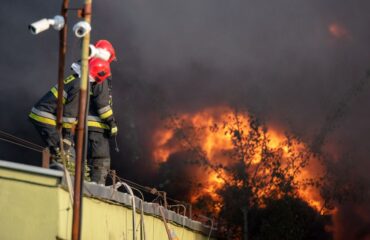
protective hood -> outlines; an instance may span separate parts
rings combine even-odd
[[[71,68],[77,75],[78,73],[78,77],[81,78],[81,68],[80,64],[76,63],[72,63]],[[89,82],[95,82],[94,78],[92,78],[89,74]]]

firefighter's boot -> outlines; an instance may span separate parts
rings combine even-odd
[[[56,147],[49,147],[51,155],[50,158],[50,163],[49,168],[51,169],[63,171],[62,156],[60,149]]]
[[[50,155],[50,160],[51,164],[53,162],[62,163],[61,152],[59,148],[57,147],[49,147]]]
[[[90,170],[91,181],[96,183],[105,185],[106,177],[107,177],[110,166],[110,158],[97,158],[92,160],[92,167]]]
[[[64,159],[68,162],[74,162],[75,160],[75,152],[74,145],[73,141],[69,140],[70,139],[63,139],[63,143],[64,153],[66,159]]]

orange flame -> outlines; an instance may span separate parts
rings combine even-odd
[[[179,119],[192,125],[197,127],[200,131],[196,144],[198,144],[210,162],[214,164],[230,164],[231,158],[224,153],[233,150],[232,135],[223,129],[223,123],[230,121],[230,116],[233,116],[233,111],[226,107],[218,107],[214,108],[209,108],[193,114],[182,114]],[[158,163],[166,162],[168,158],[171,154],[181,150],[182,146],[174,140],[175,133],[174,129],[162,128],[156,130],[154,137],[154,143],[153,158]],[[201,178],[203,189],[192,194],[191,201],[192,203],[196,202],[199,198],[206,195],[212,198],[215,202],[220,202],[221,198],[216,192],[225,185],[225,181],[232,181],[225,171],[218,172],[211,170],[205,174],[209,175]],[[306,149],[306,146],[302,143],[290,148],[285,145],[286,137],[276,129],[269,129],[266,134],[270,140],[267,144],[269,148],[274,148],[281,147],[284,155],[288,156],[292,151],[296,153]],[[322,200],[317,190],[308,187],[298,189],[298,195],[313,207],[319,211],[322,206]],[[301,171],[297,180],[311,178],[321,170],[318,165],[309,169]],[[262,158],[261,154],[262,148],[255,153],[252,160],[252,164],[258,164]],[[247,114],[239,114],[240,118],[240,122],[244,123],[249,122],[249,118]],[[247,125],[240,126],[245,133],[249,130]],[[218,213],[219,207],[214,210]],[[261,194],[265,194],[262,190]]]
[[[171,130],[166,129],[162,129],[157,131],[154,135],[155,146],[153,154],[153,157],[156,162],[165,162],[173,150],[174,149],[171,149],[167,146],[169,141],[171,140],[174,134],[175,133]]]

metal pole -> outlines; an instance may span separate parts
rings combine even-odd
[[[167,197],[167,193],[165,192],[163,192],[164,206],[166,210],[168,208]]]
[[[166,218],[163,210],[163,206],[159,206],[160,213],[162,217],[162,219],[164,223],[167,234],[169,240],[173,240],[171,232],[168,226]]]
[[[49,168],[50,154],[49,150],[48,148],[44,148],[42,151],[42,167],[45,168]]]
[[[63,99],[64,79],[65,59],[67,48],[67,11],[69,4],[69,0],[63,0],[61,11],[61,16],[63,16],[65,23],[63,28],[59,33],[59,57],[58,78],[58,89],[57,110],[57,129],[60,134],[61,134],[62,127],[63,105]]]
[[[127,183],[123,182],[121,182],[122,184],[128,192],[130,194],[132,203],[132,217],[133,233],[133,240],[136,240],[136,208],[135,195],[133,193],[132,189]]]
[[[210,218],[206,216],[202,215],[199,216],[202,218],[208,220],[211,222],[210,229],[207,240],[208,240],[210,239],[214,224],[214,222],[213,218]]]
[[[72,240],[79,240],[81,235],[81,214],[82,192],[82,187],[83,182],[82,175],[82,165],[85,159],[84,152],[85,140],[85,136],[84,131],[86,123],[87,99],[88,96],[87,91],[89,82],[88,81],[88,57],[89,53],[90,33],[87,33],[84,37],[82,43],[82,47],[81,68],[82,66],[81,75],[81,80],[79,104],[79,110],[77,130],[76,137],[77,135],[76,150],[75,172],[74,193],[73,215],[72,230]],[[91,22],[91,16],[92,0],[85,0],[84,11],[84,20],[89,23]]]
[[[189,217],[191,220],[192,216],[192,205],[193,204],[189,203]]]

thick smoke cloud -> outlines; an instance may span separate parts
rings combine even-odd
[[[108,1],[95,1],[93,7],[93,40],[104,38],[111,40],[116,48],[119,61],[113,65],[114,97],[114,106],[120,126],[119,142],[122,152],[113,154],[113,165],[121,175],[149,184],[156,175],[150,159],[151,133],[161,122],[161,115],[171,112],[194,112],[208,106],[228,104],[247,109],[276,127],[294,132],[308,142],[312,141],[327,117],[345,97],[349,89],[365,75],[370,66],[370,31],[368,27],[370,2],[364,1],[359,2],[331,0],[325,1],[315,0],[311,1],[199,0],[176,1],[170,0],[112,0]],[[42,0],[32,1],[19,0],[13,1],[5,0],[0,9],[1,52],[0,67],[2,83],[0,90],[0,129],[41,144],[39,137],[27,120],[27,115],[34,102],[56,82],[58,34],[51,30],[35,37],[27,33],[27,24],[42,17],[50,17],[59,12],[60,3]],[[366,85],[351,101],[335,129],[327,136],[325,148],[328,152],[334,152],[338,156],[351,150],[358,174],[366,177],[370,164],[367,160],[369,153],[370,110],[366,104],[370,99],[370,86]],[[38,154],[0,142],[0,158],[38,164]],[[69,43],[68,63],[78,58],[79,43],[70,34]],[[330,24],[337,24],[346,30],[346,36],[339,38],[328,31]],[[70,23],[76,22],[76,17],[70,17]],[[77,7],[82,1],[70,3]],[[26,153],[30,159],[24,159]]]
[[[135,57],[140,78],[154,84],[159,84],[165,91],[169,101],[178,108],[189,110],[196,110],[205,106],[226,102],[239,103],[280,124],[288,122],[293,129],[303,134],[315,134],[328,113],[332,112],[347,90],[364,75],[367,69],[369,32],[366,28],[367,17],[364,10],[367,4],[359,5],[336,1],[321,3],[321,1],[299,2],[283,1],[276,2],[266,1],[174,1],[152,1],[114,2],[108,14],[112,20],[114,15],[124,15],[123,19],[132,23],[128,33],[123,32],[121,41],[127,44],[127,38],[135,48]],[[338,23],[348,30],[348,38],[336,39],[328,33],[328,26],[333,23]],[[111,28],[117,33],[122,31],[122,21],[106,30],[108,35]],[[350,111],[355,111],[358,104],[353,104]]]

